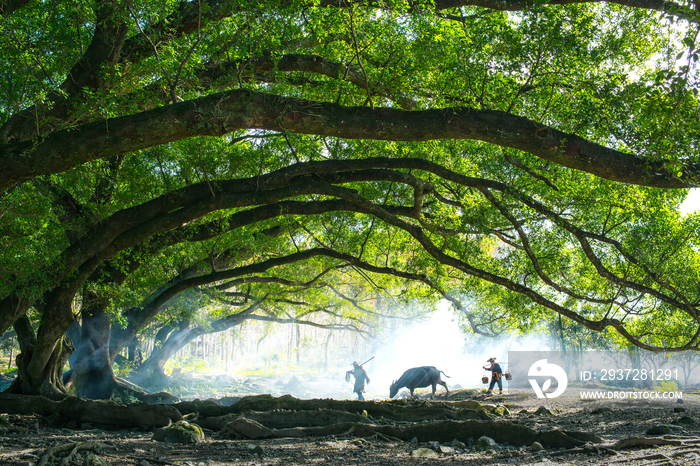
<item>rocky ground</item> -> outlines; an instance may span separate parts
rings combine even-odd
[[[580,465],[700,465],[700,396],[684,392],[683,401],[615,400],[580,401],[577,390],[570,390],[561,397],[543,402],[523,391],[514,391],[502,397],[490,397],[477,390],[454,391],[447,401],[442,397],[432,403],[421,400],[400,406],[410,411],[450,408],[463,415],[469,410],[458,410],[471,400],[481,403],[480,411],[491,411],[494,420],[476,421],[501,425],[505,423],[529,428],[536,432],[566,431],[593,434],[594,441],[575,446],[559,447],[531,443],[517,446],[517,439],[490,444],[477,433],[469,435],[455,429],[454,440],[448,440],[443,431],[440,442],[430,438],[431,426],[439,427],[440,419],[413,423],[366,416],[368,423],[399,430],[415,426],[420,437],[399,439],[385,430],[375,432],[351,428],[330,434],[301,437],[278,430],[275,438],[257,439],[245,438],[243,434],[213,427],[212,418],[198,420],[193,412],[187,416],[192,424],[201,423],[205,439],[193,444],[170,443],[153,440],[155,427],[137,427],[129,429],[97,429],[92,423],[61,420],[55,416],[0,414],[0,464],[23,466],[67,465],[210,466],[229,464],[258,466],[273,465],[317,464],[325,466],[364,464],[399,465],[435,465],[449,463],[476,465],[544,465],[557,464]],[[495,416],[494,408],[505,405],[509,410],[502,416]],[[237,403],[239,397],[228,397],[223,404]],[[467,422],[452,418],[446,422]],[[272,409],[272,413],[289,410]]]

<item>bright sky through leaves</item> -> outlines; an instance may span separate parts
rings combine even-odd
[[[681,204],[680,209],[682,213],[686,214],[696,212],[700,209],[700,189],[691,189],[685,201]]]

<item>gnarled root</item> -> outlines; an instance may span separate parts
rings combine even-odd
[[[105,449],[116,448],[108,443],[96,442],[87,443],[79,442],[77,443],[71,443],[53,446],[46,449],[44,453],[40,457],[37,466],[46,466],[50,461],[53,465],[53,459],[58,459],[59,455],[68,452],[66,456],[62,458],[59,464],[61,466],[67,466],[74,455],[80,451],[88,451],[99,452]]]

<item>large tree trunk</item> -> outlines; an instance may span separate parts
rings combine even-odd
[[[141,341],[138,335],[131,340],[127,346],[128,351],[128,355],[127,359],[130,363],[132,368],[136,368],[140,366],[143,362],[143,355],[141,349]]]
[[[66,387],[71,395],[93,399],[109,399],[118,385],[112,369],[111,360],[109,352],[109,343],[111,327],[110,317],[105,311],[104,305],[106,300],[98,299],[85,307],[81,314],[82,321],[81,344],[75,359],[75,364],[72,368],[70,379],[66,382]]]
[[[16,361],[18,369],[18,376],[6,392],[15,393],[39,395],[52,399],[59,399],[66,396],[66,390],[63,384],[63,369],[68,359],[74,350],[70,339],[64,336],[60,337],[54,344],[45,364],[37,371],[36,359],[36,349],[39,345],[39,338],[51,338],[52,332],[41,332],[47,327],[46,323],[40,328],[38,339],[35,334],[28,316],[24,315],[15,321],[14,326],[17,333],[21,351],[17,356]],[[45,341],[43,347],[49,346]]]
[[[179,328],[170,333],[159,347],[155,347],[151,354],[137,370],[134,380],[140,384],[149,381],[157,382],[165,379],[164,365],[174,354],[190,342],[195,338],[200,335],[200,329],[193,329],[189,327],[189,323],[183,322]]]
[[[30,321],[28,317],[25,315],[15,321],[13,325],[18,338],[18,342],[20,350],[16,357],[16,363],[18,370],[18,374],[12,383],[3,393],[22,394],[22,374],[26,369],[26,363],[23,365],[23,361],[30,359],[33,349],[36,344],[36,337]]]

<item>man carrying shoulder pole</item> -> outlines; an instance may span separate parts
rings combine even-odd
[[[490,366],[484,366],[484,369],[491,371],[492,373],[491,381],[488,389],[488,393],[491,394],[493,393],[494,384],[498,384],[500,394],[503,394],[502,382],[501,378],[503,374],[501,367],[495,361],[496,358],[492,357],[487,360],[488,363],[490,363]]]
[[[346,372],[346,380],[349,380],[349,376],[353,375],[355,380],[354,385],[353,392],[358,394],[358,401],[364,401],[363,394],[365,386],[365,380],[368,385],[370,380],[362,366],[373,359],[374,359],[374,356],[363,363],[359,364],[355,360],[352,364],[353,368],[354,369]]]

